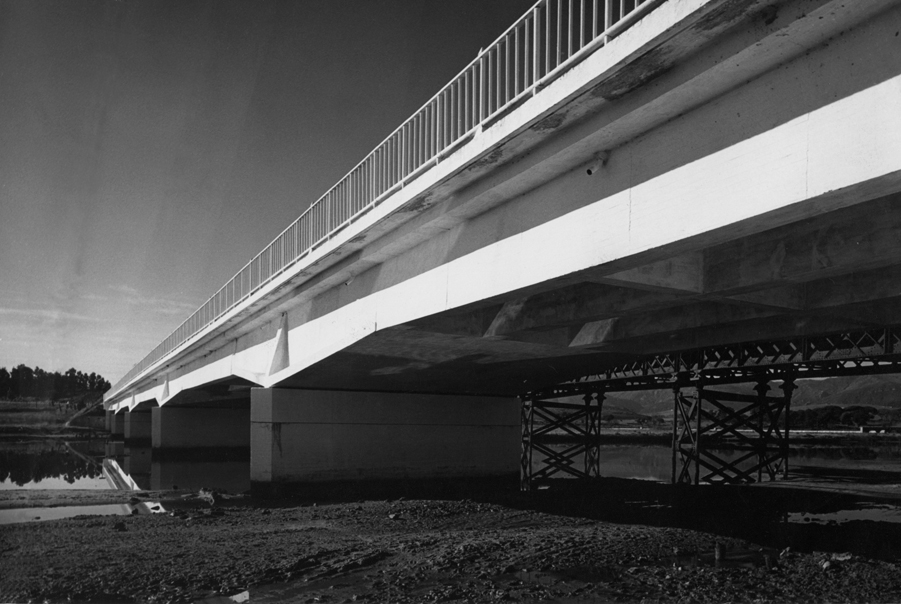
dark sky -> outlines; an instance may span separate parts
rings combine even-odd
[[[116,380],[201,304],[315,200],[445,84],[532,5],[534,0],[170,0],[0,0],[0,367],[24,363],[62,371],[71,366]]]

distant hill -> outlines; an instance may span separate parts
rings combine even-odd
[[[901,375],[870,375],[872,376],[842,377],[813,380],[800,380],[792,398],[792,409],[796,410],[828,406],[848,407],[857,405],[896,409],[901,409]],[[656,415],[672,413],[673,393],[669,390],[618,392],[612,393],[606,397],[604,405],[604,414],[610,405],[620,411],[630,412],[643,415]],[[777,382],[773,387],[779,387]]]

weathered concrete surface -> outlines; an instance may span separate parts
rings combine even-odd
[[[251,438],[251,480],[255,483],[308,483],[333,481],[508,475],[517,473],[520,435],[519,402],[512,398],[334,391],[309,391],[274,389],[253,389],[252,393]]]
[[[245,409],[206,407],[202,408],[165,406],[152,409],[152,448],[158,449],[212,448],[221,447],[233,448],[250,446],[250,408]]]

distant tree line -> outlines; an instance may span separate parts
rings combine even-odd
[[[103,393],[110,389],[111,384],[101,376],[95,373],[87,374],[72,368],[63,373],[57,372],[48,372],[37,366],[33,369],[22,363],[8,371],[5,367],[0,367],[0,398],[10,399],[25,398],[35,398],[53,400],[72,397],[94,392]]]

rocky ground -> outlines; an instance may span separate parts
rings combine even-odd
[[[224,595],[267,602],[901,602],[901,567],[885,556],[880,560],[853,552],[785,550],[785,537],[763,530],[761,522],[724,524],[707,520],[694,495],[676,502],[659,490],[637,492],[630,481],[608,481],[593,492],[479,493],[473,499],[439,498],[346,501],[338,503],[302,501],[255,501],[245,497],[210,501],[172,493],[140,493],[131,497],[148,501],[161,499],[166,514],[90,517],[0,526],[0,601],[233,602]],[[777,507],[797,498],[786,490],[758,489],[705,499],[705,506],[727,507],[718,517],[746,517],[759,507]],[[673,528],[683,516],[698,528]],[[651,526],[662,516],[669,526]],[[79,497],[70,495],[63,502],[74,503]]]

